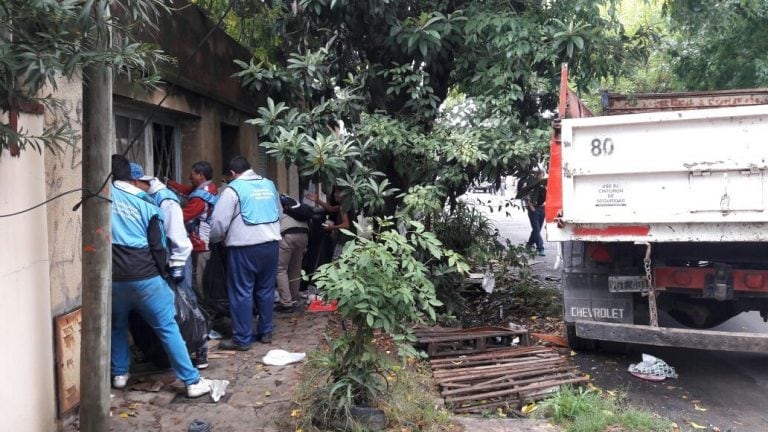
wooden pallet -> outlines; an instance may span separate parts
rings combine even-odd
[[[419,344],[426,345],[426,352],[430,358],[445,356],[450,356],[479,353],[506,348],[510,347],[512,340],[516,337],[520,339],[520,345],[525,346],[531,345],[527,329],[512,329],[501,327],[483,327],[463,329],[453,329],[438,327],[418,328],[414,330]]]
[[[564,384],[572,384],[586,382],[588,378],[580,374],[576,366],[572,366],[553,349],[540,346],[509,348],[471,355],[431,359],[430,363],[435,380],[440,387],[447,406],[455,413],[480,413],[500,407],[519,409],[522,405],[531,401],[541,399]]]

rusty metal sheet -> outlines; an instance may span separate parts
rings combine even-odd
[[[71,312],[60,316],[55,319],[56,370],[57,374],[57,396],[58,412],[60,416],[80,404],[80,358],[81,336],[81,323],[82,317],[80,308]]]
[[[686,110],[768,104],[768,89],[742,89],[733,90],[669,93],[652,93],[625,95],[606,92],[602,92],[603,115],[613,115],[660,111],[681,110]]]

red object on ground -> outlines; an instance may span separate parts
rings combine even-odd
[[[329,312],[337,310],[337,302],[338,301],[334,300],[329,303],[325,303],[323,300],[319,300],[315,299],[317,300],[312,300],[310,304],[307,309],[308,312]]]
[[[638,378],[648,381],[656,382],[665,380],[667,378],[664,376],[653,375],[638,373],[640,372],[630,372],[632,375]]]

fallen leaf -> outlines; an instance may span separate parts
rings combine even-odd
[[[707,429],[707,427],[705,426],[700,425],[692,421],[691,420],[690,425],[695,429],[699,429],[699,430],[703,429]]]
[[[532,402],[522,407],[521,412],[522,412],[527,415],[528,414],[532,413],[534,411],[539,407],[536,403]]]
[[[721,432],[720,428],[715,426],[712,428],[713,432]]]
[[[129,417],[128,414],[129,413],[123,412],[119,414],[119,417],[122,418],[127,419]]]
[[[606,391],[610,396],[614,396],[614,398],[617,394],[617,391],[613,390],[608,390]]]
[[[290,415],[294,418],[297,418],[301,416],[301,410],[299,409],[294,409],[296,410],[292,410]]]
[[[572,350],[570,353],[571,356],[576,356],[577,354],[576,352]]]
[[[589,384],[588,382],[588,388],[592,391],[593,391],[599,394],[602,394],[602,390],[590,382]]]
[[[697,403],[694,403],[694,406],[695,410],[704,412],[708,411],[708,409],[700,407]]]
[[[269,397],[271,396],[271,392],[268,390],[266,390],[264,394],[266,396],[264,397]]]

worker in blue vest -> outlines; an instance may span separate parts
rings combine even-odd
[[[120,155],[112,155],[113,181],[111,191],[112,206],[111,225],[112,251],[112,322],[111,371],[113,388],[125,388],[128,380],[131,354],[127,337],[129,313],[135,310],[154,329],[168,356],[177,378],[185,384],[188,397],[198,397],[211,392],[211,382],[203,378],[192,364],[175,318],[174,294],[163,277],[166,267],[167,248],[161,213],[151,197],[133,184],[129,160]]]
[[[273,328],[273,309],[279,252],[281,204],[278,193],[273,182],[256,174],[245,157],[237,156],[230,161],[228,168],[234,178],[221,194],[212,215],[210,238],[211,243],[223,242],[227,248],[227,286],[233,330],[232,340],[223,340],[219,346],[223,349],[247,351],[255,339],[263,343],[271,343]],[[259,315],[256,336],[252,335],[253,304],[255,300]]]
[[[192,243],[187,234],[183,218],[183,214],[179,197],[156,178],[145,174],[141,165],[131,162],[131,174],[134,184],[151,196],[162,213],[164,227],[169,248],[168,269],[168,275],[175,284],[186,293],[191,300],[197,301],[196,295],[192,287]],[[204,369],[208,367],[208,344],[207,339],[195,354],[194,365],[199,369]]]

